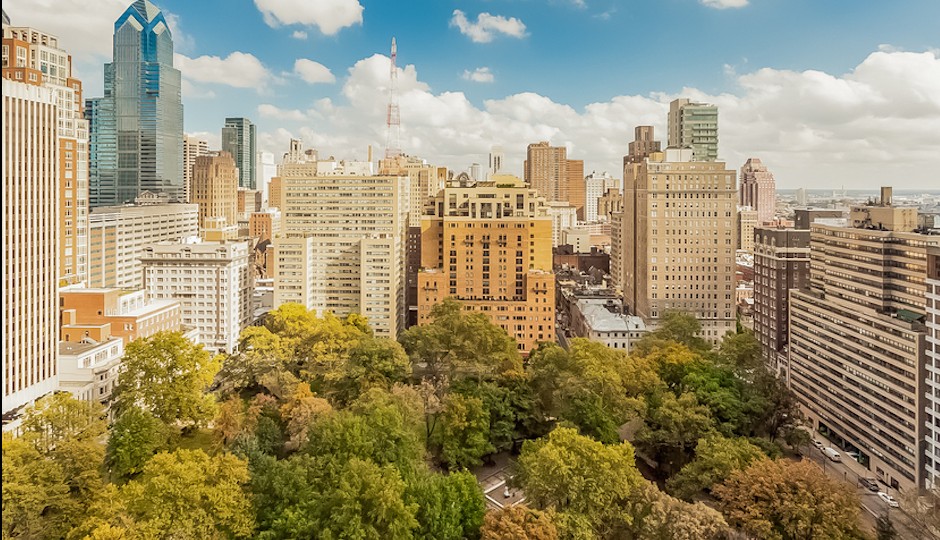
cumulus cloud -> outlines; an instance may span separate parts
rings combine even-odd
[[[301,58],[296,60],[294,66],[294,73],[306,82],[310,84],[325,83],[332,83],[336,80],[329,68],[315,61]]]
[[[495,80],[494,76],[489,67],[481,67],[471,71],[465,69],[462,75],[462,79],[474,82],[485,83],[491,83]]]
[[[358,0],[255,0],[255,4],[263,16],[266,23],[273,28],[282,25],[300,24],[307,26],[316,26],[324,35],[334,35],[344,28],[358,24],[362,24],[363,7]]]
[[[748,5],[748,0],[700,0],[701,3],[707,7],[718,9],[740,8]]]
[[[932,186],[935,182],[934,172],[940,164],[936,154],[940,141],[940,54],[933,52],[876,52],[872,53],[848,73],[836,75],[810,70],[800,72],[765,68],[735,76],[735,91],[714,95],[691,87],[674,94],[626,95],[576,108],[529,91],[475,105],[461,92],[433,92],[411,65],[399,69],[402,146],[407,152],[459,171],[484,157],[493,144],[504,146],[508,171],[520,174],[526,144],[543,140],[568,147],[571,159],[584,159],[586,170],[608,171],[620,177],[621,161],[636,125],[654,125],[658,140],[666,140],[665,123],[669,101],[679,96],[714,103],[719,106],[720,158],[736,169],[749,157],[759,157],[773,170],[781,187],[818,186],[875,187],[893,179],[903,179],[905,186]],[[358,61],[349,71],[339,103],[323,98],[304,110],[267,108],[258,114],[278,121],[276,131],[262,130],[261,147],[282,155],[291,136],[301,136],[307,145],[340,157],[362,157],[368,144],[379,150],[384,143],[389,59],[381,54]]]
[[[190,58],[179,53],[175,54],[174,59],[175,66],[180,69],[184,77],[192,81],[211,84],[218,84],[241,88],[254,88],[260,91],[264,89],[274,78],[267,68],[252,54],[235,51],[224,58],[206,55],[195,58]]]
[[[209,149],[221,149],[221,137],[218,132],[198,131],[196,132],[187,132],[186,135],[197,139],[207,141]]]
[[[309,37],[308,36],[307,32],[300,30],[295,30],[291,35],[292,38],[300,40],[305,40]]]
[[[497,34],[502,34],[510,37],[521,38],[525,36],[526,26],[520,19],[495,15],[485,12],[478,14],[476,22],[470,22],[462,10],[454,10],[450,25],[458,28],[461,33],[469,37],[475,43],[487,43],[492,41]]]

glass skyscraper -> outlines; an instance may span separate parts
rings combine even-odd
[[[254,190],[256,186],[255,172],[256,168],[256,127],[248,118],[226,118],[221,139],[222,150],[231,153],[239,170],[239,187],[248,188]]]
[[[86,116],[90,124],[90,202],[93,207],[131,202],[143,192],[148,191],[165,195],[172,201],[184,199],[183,168],[183,110],[181,100],[181,74],[173,65],[173,42],[171,33],[162,12],[148,0],[135,0],[116,21],[113,42],[113,62],[104,65],[104,97],[86,100]]]

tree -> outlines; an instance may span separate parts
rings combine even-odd
[[[417,506],[416,517],[418,526],[414,533],[414,538],[424,540],[459,540],[479,537],[480,530],[486,508],[483,494],[475,476],[466,470],[445,475],[432,473],[424,469],[409,480],[405,494],[405,500]]]
[[[62,538],[68,530],[74,513],[79,510],[69,496],[70,491],[64,471],[55,463],[45,459],[35,446],[23,438],[13,438],[11,434],[3,433],[2,445],[2,538]]]
[[[745,377],[756,370],[762,370],[764,366],[760,343],[752,331],[746,329],[742,332],[729,332],[723,338],[718,352],[718,356],[721,363],[732,368],[737,373]]]
[[[202,346],[192,343],[179,332],[159,332],[147,338],[140,338],[132,342],[126,347],[123,359],[123,369],[115,393],[115,409],[118,415],[135,405],[147,411],[168,425],[179,422],[185,425],[198,426],[212,418],[215,412],[214,397],[206,392],[221,364],[220,359],[212,357]]]
[[[103,408],[97,403],[77,400],[66,392],[57,392],[38,399],[26,412],[22,424],[23,433],[43,453],[50,453],[65,440],[95,440],[105,433],[107,429]]]
[[[307,383],[299,383],[296,387],[290,401],[281,406],[280,412],[281,416],[287,423],[286,429],[288,438],[288,449],[293,450],[298,448],[308,440],[308,431],[310,424],[318,418],[330,413],[333,409],[327,400],[315,396]]]
[[[764,458],[764,453],[756,446],[741,438],[731,439],[719,436],[714,436],[699,440],[695,450],[695,458],[681,469],[678,474],[669,479],[667,485],[673,494],[684,499],[689,499],[703,490],[708,490],[714,485],[722,483],[736,470],[742,470],[752,462]]]
[[[857,527],[859,500],[853,489],[837,481],[828,478],[816,464],[806,461],[795,462],[765,459],[754,462],[742,471],[736,471],[722,484],[713,488],[713,494],[720,500],[720,508],[731,524],[754,536],[771,540],[851,539],[859,536]]]
[[[522,506],[514,506],[488,512],[485,517],[482,531],[482,540],[559,540],[558,531],[549,514]]]
[[[168,428],[150,413],[137,407],[132,407],[124,411],[112,427],[108,443],[106,457],[111,472],[119,478],[128,478],[140,473],[149,459],[160,450],[166,449],[169,436]]]
[[[412,373],[412,364],[407,354],[399,343],[389,338],[364,338],[350,350],[348,358],[333,377],[337,379],[333,385],[338,400],[343,403],[347,403],[371,387],[391,388],[394,384],[408,382]]]
[[[615,530],[611,531],[610,537],[625,540],[715,540],[724,539],[728,530],[727,524],[719,512],[700,503],[689,504],[664,494],[649,482],[644,482],[642,487],[627,500],[622,510],[626,518],[619,521]]]
[[[649,348],[656,346],[657,342],[673,342],[681,344],[696,352],[706,352],[712,349],[707,341],[700,337],[701,331],[701,324],[693,314],[686,313],[679,311],[666,311],[661,315],[658,327],[653,331],[648,333],[636,346],[640,351],[646,352]]]
[[[896,529],[888,513],[883,513],[876,520],[876,536],[877,540],[893,540],[897,538],[898,534]]]
[[[483,401],[477,398],[464,396],[458,393],[452,393],[445,398],[441,422],[433,440],[441,447],[440,459],[451,468],[465,468],[481,464],[482,457],[495,451],[489,440],[489,416],[483,405]]]
[[[662,392],[654,399],[650,399],[644,425],[637,434],[637,444],[659,463],[659,468],[665,476],[671,476],[691,460],[694,448],[698,441],[714,433],[714,421],[708,408],[698,403],[694,395],[687,393],[676,398],[671,392]]]

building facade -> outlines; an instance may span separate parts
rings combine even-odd
[[[70,392],[76,400],[101,403],[107,411],[110,406],[112,394],[117,381],[124,351],[124,342],[121,338],[111,337],[101,341],[93,341],[73,342],[63,341],[59,343],[59,383],[58,390]]]
[[[184,135],[183,167],[184,189],[184,195],[183,202],[190,202],[193,168],[197,157],[209,154],[208,142],[189,135]]]
[[[702,324],[703,336],[713,342],[721,339],[727,331],[735,329],[735,308],[736,186],[735,171],[727,169],[722,162],[695,162],[689,149],[668,149],[663,153],[655,153],[635,167],[628,167],[625,180],[623,211],[615,215],[612,227],[612,251],[615,236],[619,253],[612,255],[612,274],[631,312],[640,316],[652,326],[666,311],[677,310],[695,314]]]
[[[448,186],[435,198],[432,213],[422,219],[422,270],[418,276],[418,324],[428,323],[432,307],[449,297],[462,302],[466,309],[483,313],[517,340],[519,349],[525,355],[540,341],[555,341],[554,278],[552,271],[552,252],[549,242],[552,232],[552,222],[542,197],[519,178],[508,175],[495,175],[491,180],[468,187],[454,183]]]
[[[714,104],[696,103],[684,98],[671,101],[668,116],[668,147],[692,149],[692,161],[716,161],[718,157],[718,109]]]
[[[3,201],[3,285],[2,410],[5,430],[10,427],[7,422],[18,410],[55,389],[58,383],[57,317],[59,258],[59,163],[56,96],[53,89],[39,85],[39,75],[29,70],[37,77],[33,84],[2,78]]]
[[[653,153],[661,152],[661,142],[655,139],[653,126],[635,126],[635,139],[628,146],[628,153],[624,158],[624,167],[629,163],[640,163]]]
[[[926,401],[924,409],[926,414],[925,455],[926,489],[940,489],[940,247],[932,247],[927,249],[926,312],[927,335],[926,342]]]
[[[574,336],[581,337],[602,343],[609,348],[629,352],[633,344],[644,337],[647,331],[645,324],[640,317],[632,315],[626,315],[619,312],[619,306],[606,299],[579,298],[575,300],[570,307],[570,313],[571,317],[570,328]]]
[[[60,289],[60,308],[61,318],[60,337],[62,341],[77,343],[88,340],[105,341],[112,337],[122,338],[126,345],[138,338],[146,338],[162,331],[188,331],[182,324],[181,306],[179,301],[170,299],[155,299],[148,297],[145,291],[114,288],[88,288],[73,286]]]
[[[239,172],[231,154],[225,150],[197,157],[194,163],[192,177],[192,190],[190,196],[190,202],[198,205],[198,224],[201,235],[209,228],[237,226],[237,213]]]
[[[231,353],[238,351],[240,332],[252,322],[252,297],[253,280],[249,262],[249,242],[222,242],[180,243],[162,242],[145,247],[141,260],[144,270],[144,287],[149,297],[158,300],[178,300],[181,305],[181,319],[184,326],[198,328],[199,340],[209,351]]]
[[[113,61],[104,65],[104,97],[86,100],[86,117],[90,123],[90,201],[92,207],[122,204],[133,201],[144,191],[163,194],[172,202],[184,201],[183,156],[183,107],[181,101],[181,73],[173,65],[173,39],[163,13],[148,0],[135,0],[114,23]]]
[[[749,158],[742,167],[740,171],[739,201],[742,206],[749,206],[757,212],[757,221],[759,225],[771,222],[774,218],[776,203],[775,181],[773,173],[757,158]]]
[[[229,153],[233,158],[238,171],[238,187],[255,190],[257,185],[257,143],[256,126],[248,118],[232,117],[226,118],[221,134],[221,142],[222,150]]]
[[[749,253],[753,253],[754,249],[754,232],[759,223],[758,212],[749,206],[739,206],[737,210],[737,234],[738,242],[737,249]]]

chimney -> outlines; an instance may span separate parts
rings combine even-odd
[[[880,199],[881,206],[892,206],[892,193],[893,189],[889,186],[882,186],[881,189],[881,201]]]

